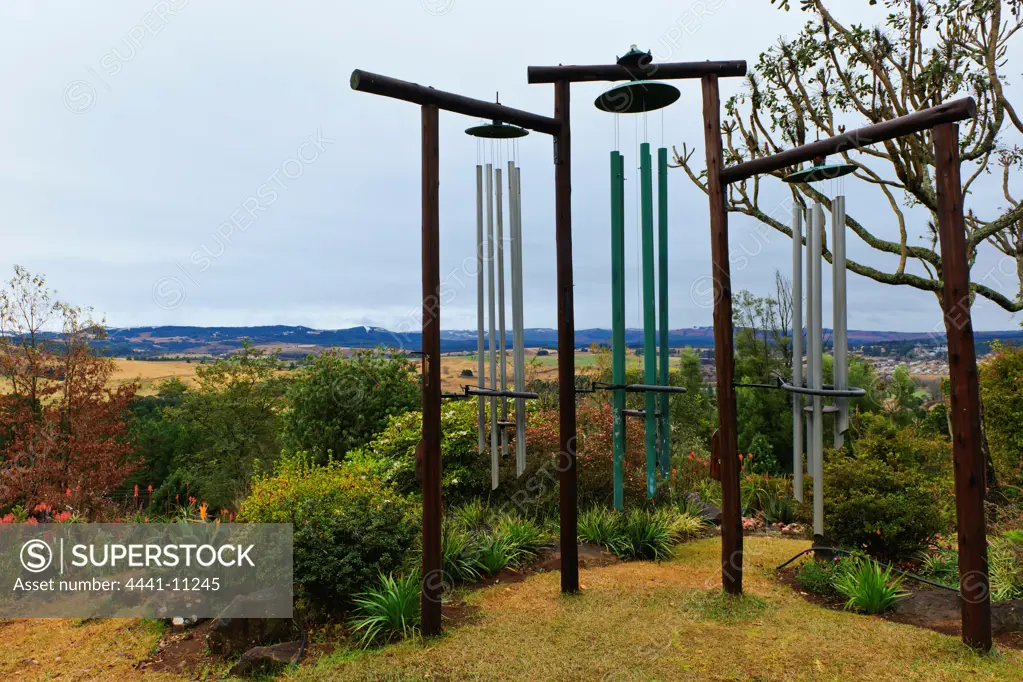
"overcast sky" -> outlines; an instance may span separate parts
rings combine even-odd
[[[781,35],[795,35],[803,19],[798,11],[780,12],[766,0],[648,0],[637,6],[602,0],[573,1],[391,0],[380,2],[124,0],[85,4],[25,0],[0,7],[0,75],[5,85],[0,137],[3,270],[17,262],[45,275],[65,300],[94,307],[112,326],[300,324],[327,329],[367,324],[406,329],[413,327],[420,298],[419,108],[350,90],[349,75],[355,67],[486,99],[549,115],[553,112],[553,88],[526,85],[527,65],[609,63],[636,42],[662,60],[745,59],[752,62]],[[610,326],[608,153],[614,146],[614,118],[591,107],[603,84],[573,86],[573,193],[577,327]],[[474,254],[476,142],[461,132],[476,121],[453,114],[441,114],[441,260],[452,300],[441,312],[445,330],[475,327],[475,281],[462,264]],[[552,144],[536,133],[521,141],[526,326],[556,327]],[[710,255],[706,197],[677,169],[670,179],[670,327],[677,328],[711,324],[707,287]],[[850,275],[849,327],[924,332],[942,323],[935,296]],[[790,273],[790,241],[747,218],[731,216],[731,244],[744,257],[733,268],[733,287],[767,293],[776,268]],[[649,115],[645,135],[654,146],[694,144],[703,155],[699,85],[683,81],[681,100],[663,114]],[[627,324],[638,327],[634,170],[627,170]],[[881,236],[898,240],[893,215],[868,191],[849,186],[849,210]],[[974,308],[977,329],[1014,329],[1019,321],[985,301]],[[891,270],[897,259],[878,256],[850,233],[849,257]],[[637,158],[636,120],[620,117],[620,147],[632,165]],[[1012,264],[1004,265],[1002,292],[1015,295]],[[977,266],[987,272],[1000,264],[990,252]],[[725,97],[743,85],[735,80],[723,83]],[[764,191],[777,203],[785,194],[776,187]],[[993,207],[1000,199],[993,186],[985,190]],[[825,301],[830,295],[830,268],[825,269]]]

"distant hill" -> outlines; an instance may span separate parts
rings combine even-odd
[[[376,327],[361,326],[346,329],[318,330],[300,326],[275,325],[251,327],[198,327],[178,326],[110,328],[106,338],[94,344],[108,354],[119,356],[150,357],[191,354],[218,356],[231,353],[241,347],[243,340],[249,340],[255,345],[281,349],[284,357],[301,357],[328,347],[369,348],[384,346],[413,351],[420,349],[421,337],[420,333],[399,333]],[[944,345],[944,334],[850,330],[850,345],[919,341],[927,345]],[[708,326],[669,331],[669,342],[672,347],[690,346],[700,348],[713,347],[713,329]],[[441,332],[441,347],[444,352],[467,351],[477,347],[476,330],[450,330]],[[557,348],[557,329],[531,328],[524,331],[526,347]],[[576,329],[576,347],[610,343],[610,329]],[[997,339],[1023,342],[1023,330],[992,332],[976,332],[977,342]],[[631,346],[640,346],[643,341],[642,329],[629,329],[626,333],[626,343]],[[507,336],[507,345],[511,346],[511,332]]]

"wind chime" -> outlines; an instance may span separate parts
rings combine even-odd
[[[643,346],[644,384],[627,384],[626,375],[625,278],[625,157],[619,150],[611,151],[611,239],[612,261],[612,383],[595,383],[596,388],[613,391],[614,506],[620,510],[624,505],[624,474],[626,443],[625,417],[643,418],[645,422],[646,478],[648,497],[654,497],[658,467],[663,478],[670,472],[670,393],[684,393],[686,388],[669,386],[668,307],[668,226],[667,149],[662,146],[658,151],[658,228],[657,237],[658,265],[658,287],[655,292],[655,243],[653,223],[653,184],[652,161],[649,141],[639,144],[643,314]],[[665,83],[636,78],[607,90],[596,99],[595,105],[599,110],[616,114],[615,130],[617,141],[618,114],[643,114],[667,107],[680,98],[679,89]],[[650,52],[640,52],[634,44],[631,50],[616,62],[631,74],[636,74],[651,58]],[[645,410],[626,410],[626,393],[645,393]]]
[[[799,501],[803,501],[803,417],[806,413],[806,441],[807,469],[813,478],[814,538],[823,538],[823,414],[834,414],[834,449],[844,446],[844,436],[849,426],[849,398],[862,397],[866,391],[848,386],[848,350],[846,285],[845,196],[840,182],[837,191],[831,201],[832,229],[833,327],[832,329],[834,385],[823,385],[822,257],[824,248],[824,206],[818,200],[804,210],[798,205],[794,206],[792,220],[793,241],[792,260],[793,338],[792,383],[781,386],[793,394],[793,454],[794,496]],[[809,184],[838,179],[855,171],[856,166],[849,164],[827,165],[824,158],[818,157],[812,167],[790,174],[784,181],[791,184]],[[802,233],[804,222],[806,227],[806,328],[807,344],[805,381],[803,374],[803,298]],[[810,404],[804,407],[803,395],[811,396]],[[834,405],[824,405],[824,398],[834,398]]]
[[[515,140],[529,134],[525,129],[495,121],[467,129],[466,134],[480,139],[479,157],[487,163],[478,162],[476,168],[476,253],[479,265],[477,276],[477,319],[478,323],[477,386],[465,386],[465,395],[476,395],[478,400],[478,446],[481,453],[487,450],[487,400],[489,404],[489,427],[493,490],[498,487],[500,459],[509,446],[509,429],[514,431],[517,477],[526,470],[526,400],[538,398],[537,394],[525,391],[525,378],[522,269],[521,203],[520,167],[516,163]],[[509,231],[512,340],[512,378],[514,389],[508,389],[506,333],[505,262],[504,181],[500,158],[507,156],[508,222]],[[508,399],[515,399],[514,421],[509,421]],[[486,379],[485,352],[489,363],[489,388]],[[481,140],[491,140],[489,149]]]

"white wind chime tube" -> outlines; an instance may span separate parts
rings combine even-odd
[[[523,272],[522,267],[522,226],[520,169],[510,162],[509,167],[509,182],[511,229],[511,270],[513,342],[514,384],[516,391],[525,391],[524,360]],[[525,398],[515,398],[515,420],[516,470],[517,476],[522,476],[526,468],[526,411]]]
[[[505,287],[505,271],[503,215],[504,214],[503,197],[502,169],[496,168],[495,173],[497,232],[496,241],[497,255],[497,276],[498,280],[497,299],[498,314],[499,382],[499,390],[507,391],[506,314]],[[508,416],[508,401],[507,397],[501,397],[499,401],[500,407],[500,420],[506,423]],[[500,438],[501,442],[500,451],[502,455],[507,450],[508,440],[507,432],[504,428],[500,428]]]
[[[802,207],[797,203],[793,205],[792,226],[792,362],[792,384],[798,387],[802,386],[803,376],[803,346],[802,335],[803,331],[802,298]],[[803,400],[800,394],[792,393],[793,433],[793,485],[794,497],[798,502],[803,502]]]
[[[493,164],[487,164],[486,171],[488,247],[487,245],[488,274],[489,350],[490,387],[493,391],[497,384],[496,350],[495,345],[496,338],[495,309],[495,252],[493,188]],[[490,397],[492,489],[497,489],[499,482],[498,406],[496,397]]]
[[[485,385],[485,366],[484,362],[485,344],[485,293],[484,264],[485,260],[483,249],[484,238],[483,219],[483,169],[481,165],[476,165],[476,248],[475,255],[477,259],[477,321],[478,325],[477,380],[477,386],[482,389]],[[478,399],[478,449],[481,453],[485,450],[486,444],[485,399],[481,395]]]
[[[811,230],[813,243],[812,251],[813,289],[812,323],[810,351],[814,358],[814,365],[812,377],[812,388],[822,390],[822,348],[823,344],[822,313],[822,265],[821,261],[824,221],[823,208],[820,203],[815,203],[813,210],[813,222]],[[814,517],[814,536],[823,536],[823,398],[817,394],[813,399],[813,438],[814,464],[813,475],[814,493],[813,497]]]
[[[843,390],[848,388],[848,350],[846,268],[846,236],[845,231],[846,205],[844,195],[833,198],[832,207],[833,222],[832,228],[834,308],[833,333],[834,373],[834,384],[836,389]],[[848,430],[849,418],[849,399],[842,397],[835,400],[839,411],[836,415],[834,431],[834,447],[839,450],[844,444],[844,434]]]

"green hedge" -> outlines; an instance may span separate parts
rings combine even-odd
[[[304,453],[282,459],[273,474],[257,478],[239,513],[239,520],[256,523],[294,523],[294,579],[298,595],[320,608],[341,610],[350,605],[354,596],[376,584],[379,575],[398,570],[404,564],[409,551],[415,548],[420,532],[420,513],[417,505],[385,483],[364,466],[314,465]]]
[[[910,558],[927,547],[929,540],[946,526],[946,520],[939,509],[938,496],[942,493],[922,475],[912,470],[900,470],[883,461],[859,457],[839,457],[826,460],[824,471],[825,500],[824,504],[825,534],[828,539],[842,546],[862,550],[870,555],[893,561]]]

